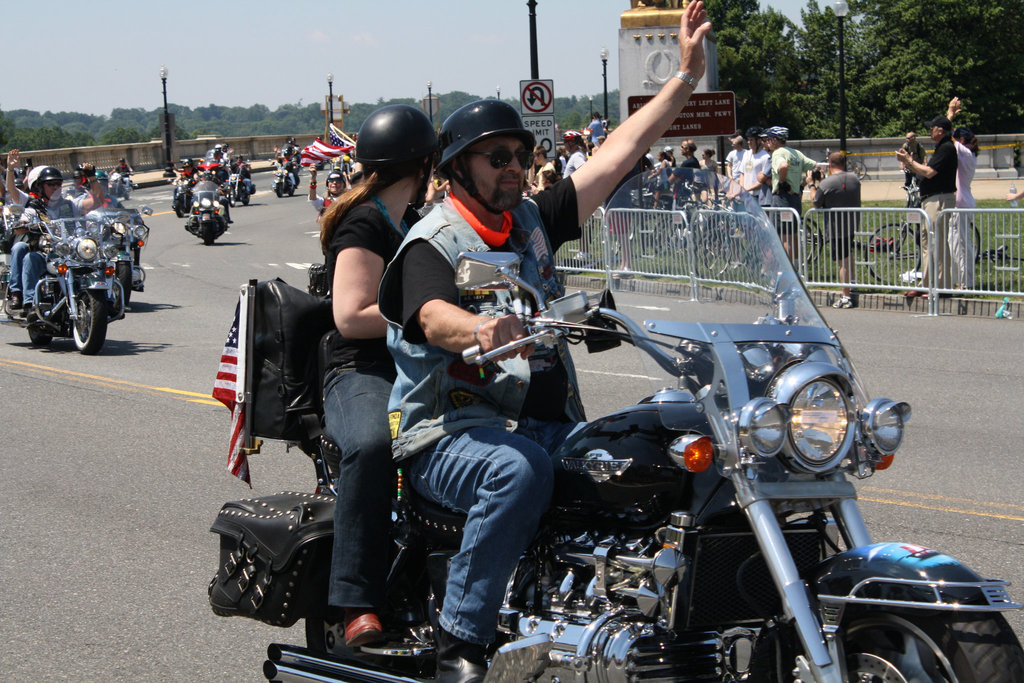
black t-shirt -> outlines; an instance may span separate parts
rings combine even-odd
[[[333,287],[334,277],[338,253],[344,249],[354,247],[364,248],[381,257],[385,265],[394,257],[403,238],[375,206],[358,206],[349,210],[335,230],[326,257],[326,264],[329,284]],[[356,362],[392,361],[387,349],[385,337],[366,339],[346,339],[336,332],[331,343],[329,369],[346,366]],[[415,210],[408,208],[404,217],[407,226],[411,226],[419,217]]]
[[[699,160],[695,157],[686,157],[679,167],[686,168],[690,168],[699,169],[700,165]]]
[[[438,250],[425,241],[417,241],[408,246],[402,264],[404,338],[411,343],[424,343],[426,339],[418,321],[418,311],[426,302],[437,299],[459,306],[459,291],[454,282],[454,268]],[[541,349],[531,357],[531,380],[526,399],[521,410],[521,416],[550,420],[563,420],[568,388],[568,373],[560,358],[549,349]],[[580,229],[575,188],[571,178],[553,185],[532,197],[538,208],[553,249],[557,252],[561,245],[580,236]]]
[[[932,155],[926,164],[937,172],[932,178],[920,177],[920,192],[922,199],[936,194],[955,193],[958,159],[955,147],[950,136],[946,134],[938,143]]]

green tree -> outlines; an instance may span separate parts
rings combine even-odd
[[[135,128],[130,128],[118,127],[101,135],[100,143],[105,145],[118,144],[124,144],[148,141],[148,138]]]

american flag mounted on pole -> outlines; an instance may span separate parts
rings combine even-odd
[[[247,456],[250,452],[254,452],[247,413],[248,387],[247,383],[246,360],[248,353],[248,327],[252,284],[243,286],[235,309],[233,321],[223,348],[213,390],[212,397],[218,400],[231,410],[231,421],[227,467],[229,472],[252,486]]]

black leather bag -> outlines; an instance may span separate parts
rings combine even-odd
[[[220,567],[209,585],[209,599],[213,611],[220,616],[245,616],[276,626],[289,627],[300,619],[322,614],[326,607],[333,538],[333,512],[335,500],[333,496],[299,493],[283,493],[269,496],[225,503],[210,530],[220,536]]]
[[[299,442],[312,442],[319,437],[322,396],[322,376],[318,361],[318,347],[322,336],[334,327],[331,301],[313,296],[290,285],[279,279],[257,283],[255,292],[254,315],[249,327],[253,342],[253,351],[249,366],[252,378],[252,435],[258,437]]]

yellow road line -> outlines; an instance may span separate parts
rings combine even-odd
[[[879,498],[863,497],[858,497],[859,500],[928,510],[937,511],[949,512],[973,516],[987,517],[1007,520],[1024,522],[1024,516],[1007,515],[966,509],[922,504],[905,501]],[[978,503],[981,505],[986,505],[986,503]]]
[[[64,370],[36,364],[5,359],[0,359],[0,366],[19,367],[36,373],[54,376],[65,376],[89,384],[101,386],[116,387],[132,391],[147,391],[170,395],[175,398],[189,402],[209,405],[222,406],[223,404],[212,398],[209,394],[205,394],[166,387],[158,387],[68,370]]]

